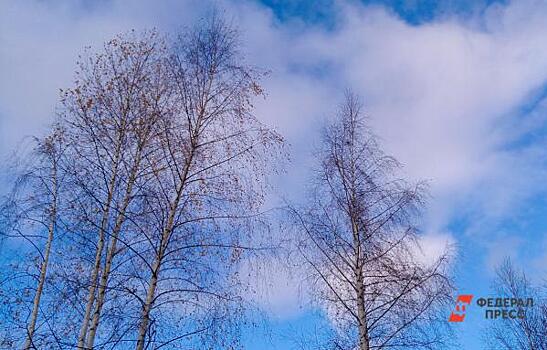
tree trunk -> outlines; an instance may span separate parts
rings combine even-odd
[[[136,179],[140,164],[140,157],[141,153],[139,149],[136,160],[130,175],[121,209],[116,220],[115,226],[112,233],[110,246],[107,255],[104,268],[98,288],[97,299],[92,321],[87,338],[86,345],[86,349],[93,349],[96,334],[100,321],[100,317],[105,298],[108,280],[112,265],[113,259],[116,253],[118,237],[125,219],[125,214],[128,206],[131,200],[132,190]]]
[[[147,331],[149,323],[150,313],[154,299],[158,280],[158,276],[161,264],[162,257],[159,255],[164,253],[160,252],[157,257],[154,263],[153,268],[151,279],[147,293],[147,296],[143,308],[141,322],[139,328],[136,350],[143,350]]]
[[[358,324],[359,338],[359,350],[369,350],[370,348],[368,332],[366,311],[365,309],[363,268],[361,259],[362,255],[361,248],[361,238],[359,234],[359,227],[355,218],[351,218],[352,226],[352,232],[355,249],[354,253],[355,255],[355,269],[354,273],[356,280],[357,289],[356,294]]]
[[[57,173],[54,165],[52,182],[53,181],[51,210],[50,215],[50,220],[48,228],[48,237],[45,248],[44,257],[41,266],[39,280],[33,304],[33,308],[27,329],[27,337],[23,349],[27,350],[35,347],[33,343],[33,337],[35,330],[40,304],[40,302],[46,278],[49,258],[55,231],[57,214],[57,197],[58,193],[57,188]]]
[[[145,338],[148,327],[151,309],[154,301],[157,284],[162,261],[169,239],[173,229],[176,212],[186,180],[186,175],[177,192],[177,196],[171,208],[167,224],[161,238],[159,250],[153,265],[152,268],[152,275],[147,292],[147,296],[143,308],[142,315],[137,342],[136,350],[143,350],[144,346]]]
[[[367,322],[364,299],[364,287],[362,269],[358,270],[357,287],[357,301],[359,332],[359,350],[369,350],[370,347],[369,340]]]
[[[142,311],[141,322],[139,329],[136,350],[143,350],[144,348],[146,333],[148,329],[150,314],[153,303],[162,261],[168,243],[174,226],[174,222],[179,203],[182,196],[183,191],[185,187],[193,157],[195,148],[193,147],[186,165],[179,185],[176,192],[176,196],[171,206],[167,224],[162,234],[160,245],[156,259],[152,267],[152,275],[147,292],[147,296]]]
[[[98,279],[101,263],[102,253],[104,248],[105,238],[105,233],[108,228],[109,216],[114,193],[116,180],[118,175],[117,173],[121,150],[121,141],[120,139],[116,150],[116,154],[114,162],[114,169],[109,184],[107,199],[103,211],[103,216],[101,222],[96,253],[88,292],[88,298],[78,339],[77,349],[87,349],[84,347],[92,309],[94,303]]]
[[[102,252],[104,248],[104,235],[105,227],[108,221],[109,211],[109,203],[108,206],[104,212],[101,227],[99,231],[99,235],[97,248],[90,283],[88,290],[88,297],[79,336],[78,341],[77,349],[85,349],[84,344],[87,332],[90,319],[91,311],[93,305],[95,300],[96,285],[97,283],[102,255]],[[111,195],[109,193],[109,198]]]

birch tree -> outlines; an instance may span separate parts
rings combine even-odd
[[[412,184],[400,177],[400,165],[394,158],[383,153],[363,114],[362,106],[357,96],[348,91],[337,113],[325,129],[317,159],[319,163],[307,206],[292,209],[299,234],[298,250],[308,269],[308,280],[318,303],[322,305],[333,325],[333,332],[328,347],[335,349],[439,349],[443,340],[441,329],[445,314],[437,318],[437,312],[449,298],[451,284],[447,274],[447,253],[442,251],[434,263],[426,264],[418,259],[419,246],[417,220],[424,203],[425,187],[423,183]]]
[[[524,272],[518,270],[510,260],[505,260],[498,268],[496,272],[496,278],[493,284],[496,291],[501,296],[505,298],[527,299],[532,298],[534,302],[534,306],[525,308],[520,307],[518,311],[524,311],[525,318],[503,319],[495,320],[488,325],[487,331],[484,340],[489,349],[520,350],[547,350],[547,286],[534,286],[531,281]]]
[[[84,298],[85,302],[77,344],[78,349],[92,349],[100,322],[113,265],[113,261],[119,252],[125,222],[131,214],[133,205],[140,195],[139,191],[148,171],[143,161],[146,154],[154,152],[156,131],[155,126],[165,111],[171,108],[169,83],[166,66],[166,45],[156,32],[146,32],[142,35],[133,32],[124,36],[120,36],[106,43],[101,53],[87,54],[79,61],[74,87],[64,91],[62,100],[63,110],[62,121],[66,125],[71,142],[71,154],[74,164],[72,173],[75,189],[80,195],[75,209],[79,227],[87,226],[89,232],[85,239],[97,242],[86,247],[95,252],[86,282],[87,292]],[[81,231],[74,235],[82,235]]]
[[[203,336],[199,342],[202,348],[227,348],[230,341],[229,332],[219,333],[217,329],[229,325],[231,317],[238,314],[229,310],[238,303],[235,267],[246,247],[242,242],[242,235],[249,235],[254,228],[249,223],[258,210],[263,200],[266,187],[265,176],[282,143],[281,137],[259,121],[253,113],[252,98],[263,93],[258,81],[261,73],[246,64],[238,51],[238,33],[218,16],[213,16],[178,38],[171,58],[172,76],[179,105],[177,112],[161,121],[162,133],[162,156],[146,159],[154,170],[155,178],[147,198],[151,217],[146,219],[150,229],[144,232],[148,243],[141,255],[147,274],[147,287],[142,299],[142,309],[138,330],[136,349],[141,350],[148,346],[157,347],[165,345],[176,346],[176,342],[192,336]],[[159,318],[174,308],[182,311],[178,321],[191,319],[190,324],[170,340],[165,334],[157,334]],[[207,337],[217,339],[212,343],[207,343]]]
[[[9,325],[6,332],[17,334],[2,341],[9,346],[52,349],[179,348],[221,349],[237,346],[240,339],[237,334],[243,312],[238,266],[241,257],[253,248],[252,235],[263,227],[260,209],[268,189],[266,176],[275,170],[284,139],[255,116],[252,100],[263,93],[259,83],[263,72],[247,64],[239,49],[238,33],[218,16],[214,16],[181,34],[176,40],[169,41],[154,31],[121,35],[108,42],[96,54],[88,50],[79,58],[73,87],[61,90],[61,100],[57,122],[62,132],[40,146],[42,160],[32,166],[49,164],[50,173],[40,172],[43,190],[40,222],[48,229],[46,237],[32,238],[21,216],[11,215],[12,202],[2,219],[2,225],[12,231],[16,227],[42,254],[33,301],[10,295],[16,306],[6,305],[9,314],[19,305],[31,305],[21,338]],[[59,211],[58,186],[63,182],[63,207]],[[57,157],[62,159],[62,180],[58,180]],[[13,318],[19,320],[24,313],[16,311]],[[43,295],[48,295],[48,307],[44,308]],[[42,339],[36,341],[38,328]]]
[[[31,255],[38,254],[36,266],[38,270],[37,274],[31,272],[32,279],[28,284],[22,279],[27,275],[23,273],[14,276],[12,281],[24,287],[23,297],[33,295],[29,313],[25,321],[25,339],[22,349],[38,349],[40,342],[35,338],[39,322],[40,312],[44,309],[42,301],[50,268],[50,258],[58,231],[58,220],[61,203],[61,192],[64,186],[64,170],[63,161],[65,147],[64,132],[61,127],[55,126],[49,135],[43,138],[34,138],[34,149],[26,156],[27,160],[18,171],[14,186],[10,194],[5,200],[2,208],[4,213],[9,219],[5,222],[0,231],[3,236],[18,239],[30,244]],[[20,291],[15,288],[13,292],[18,296]],[[19,299],[15,304],[19,304],[23,299]],[[8,281],[3,279],[2,284]]]

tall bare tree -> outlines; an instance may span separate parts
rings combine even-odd
[[[67,126],[68,136],[71,140],[71,157],[74,162],[72,174],[75,189],[80,194],[76,209],[78,220],[96,232],[94,255],[86,284],[88,288],[77,345],[81,349],[92,349],[100,322],[114,259],[119,252],[125,222],[133,212],[134,204],[139,197],[142,185],[150,171],[143,160],[147,154],[155,152],[158,120],[172,107],[171,100],[172,91],[167,73],[167,46],[156,32],[146,32],[141,35],[133,32],[124,36],[120,36],[106,43],[103,51],[96,54],[88,54],[78,62],[77,78],[74,87],[64,91],[62,100],[63,110],[62,121]]]
[[[250,233],[253,229],[248,223],[256,214],[264,198],[265,176],[283,141],[279,135],[265,126],[254,116],[251,98],[263,92],[258,83],[261,73],[246,64],[238,51],[237,32],[219,17],[214,14],[211,18],[180,36],[176,43],[171,61],[172,73],[179,108],[177,112],[161,121],[163,133],[161,139],[163,153],[160,158],[147,158],[156,176],[148,195],[151,217],[147,219],[150,230],[144,232],[148,246],[144,248],[142,255],[148,276],[146,292],[142,299],[142,312],[139,324],[136,349],[144,349],[147,343],[167,344],[191,335],[199,334],[212,336],[215,328],[229,324],[231,303],[237,306],[235,266],[246,247],[242,244],[241,235]],[[194,319],[194,324],[171,339],[153,339],[154,310],[167,312],[166,307],[182,309],[181,319]],[[218,343],[209,347],[216,348],[228,342],[228,333],[216,338]]]
[[[4,237],[20,238],[29,243],[32,247],[31,255],[38,254],[37,264],[38,274],[30,273],[34,277],[28,284],[22,283],[25,287],[24,295],[29,295],[26,291],[34,291],[28,317],[26,319],[26,331],[23,349],[36,349],[38,345],[35,339],[39,314],[42,309],[42,299],[50,265],[50,258],[57,232],[61,197],[60,193],[64,184],[64,176],[63,157],[66,146],[63,129],[57,125],[47,137],[34,139],[34,149],[24,158],[27,158],[25,164],[21,164],[11,194],[3,201],[3,214],[9,218],[0,231]],[[24,273],[18,277],[25,277]],[[23,282],[17,277],[18,282]]]
[[[489,323],[484,341],[490,349],[519,350],[547,350],[547,286],[534,286],[524,272],[518,270],[508,258],[498,268],[496,272],[497,276],[494,282],[494,287],[496,291],[500,296],[526,300],[531,297],[534,301],[534,305],[530,307],[519,307],[519,313],[521,312],[526,316],[523,318],[516,318],[500,319]]]
[[[241,257],[253,248],[251,236],[264,227],[260,209],[268,188],[266,177],[275,167],[284,140],[254,115],[252,99],[263,92],[258,82],[264,73],[248,65],[239,51],[238,33],[216,14],[170,43],[154,31],[122,35],[110,41],[97,53],[87,52],[80,58],[73,87],[61,91],[61,103],[57,120],[60,132],[40,144],[41,160],[30,165],[40,167],[41,205],[40,220],[48,229],[47,237],[33,237],[27,218],[17,214],[22,203],[20,197],[6,203],[6,215],[2,215],[2,226],[11,231],[17,230],[44,255],[39,266],[37,289],[32,301],[24,287],[21,295],[5,292],[16,304],[5,308],[26,330],[24,335],[5,338],[9,346],[52,349],[173,348],[230,348],[240,342],[237,333],[243,308],[238,270]],[[58,162],[62,163],[63,207],[59,211],[58,180]],[[14,309],[31,305],[27,322],[20,322],[26,313]],[[36,328],[41,330],[41,341],[36,343]],[[5,282],[16,291],[19,283]],[[47,294],[47,308],[39,298]]]
[[[425,194],[423,183],[411,184],[399,177],[400,165],[395,159],[383,153],[363,114],[362,106],[357,96],[349,91],[337,114],[325,129],[322,144],[317,156],[319,165],[308,203],[304,208],[292,210],[300,233],[298,248],[307,265],[314,295],[325,309],[334,326],[330,347],[337,349],[385,349],[389,348],[438,349],[443,339],[437,312],[449,298],[451,282],[446,275],[447,255],[443,251],[435,262],[427,264],[418,259],[419,246],[416,225]]]
[[[60,160],[63,155],[64,143],[62,129],[56,129],[51,135],[39,143],[38,150],[39,154],[44,158],[45,167],[39,167],[39,172],[45,171],[47,174],[35,174],[41,188],[47,204],[45,210],[47,226],[47,237],[40,266],[40,272],[33,302],[33,306],[27,329],[27,338],[23,347],[25,350],[35,348],[33,341],[33,337],[40,307],[40,303],[46,279],[50,255],[57,227],[60,177]]]

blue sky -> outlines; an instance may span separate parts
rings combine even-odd
[[[298,200],[306,183],[311,147],[317,140],[318,125],[334,108],[347,86],[363,96],[366,109],[387,150],[401,160],[409,177],[429,180],[431,188],[431,198],[423,224],[424,259],[431,258],[448,243],[456,246],[457,258],[454,263],[458,292],[487,296],[494,267],[508,255],[535,280],[547,277],[547,200],[547,41],[547,4],[542,1],[435,1],[431,0],[347,1],[221,1],[217,2],[242,30],[244,49],[251,63],[270,69],[272,73],[264,83],[268,97],[256,102],[257,114],[285,134],[291,145],[292,159],[283,178],[274,179],[280,193]],[[155,27],[169,32],[190,24],[203,15],[211,3],[199,1],[140,1],[106,0],[98,1],[2,1],[0,6],[0,154],[4,155],[26,135],[41,133],[54,114],[58,88],[69,85],[77,55],[85,45],[98,46],[112,35],[132,29]],[[280,269],[271,269],[267,281],[248,281],[259,290],[267,289],[267,296],[248,298],[268,313],[267,325],[246,333],[245,339],[250,349],[289,349],[290,342],[283,336],[325,321],[317,310],[313,310],[292,276]],[[486,325],[480,313],[472,309],[466,322],[454,328],[463,349],[481,349],[480,328]]]

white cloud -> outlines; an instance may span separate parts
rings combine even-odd
[[[524,115],[518,108],[547,83],[547,2],[528,0],[491,6],[484,12],[465,19],[447,17],[417,26],[409,24],[380,7],[368,7],[344,1],[335,3],[335,29],[308,26],[298,22],[279,23],[269,9],[252,2],[220,2],[235,19],[243,32],[245,48],[252,63],[273,70],[265,85],[269,98],[257,102],[257,110],[260,116],[278,127],[293,145],[293,162],[287,178],[281,179],[286,192],[298,196],[305,184],[309,152],[320,120],[332,111],[347,85],[363,95],[366,109],[387,149],[403,162],[411,177],[431,180],[433,198],[425,227],[426,232],[446,232],[441,235],[424,237],[425,252],[434,253],[441,241],[453,241],[446,225],[456,216],[469,215],[477,221],[468,232],[488,231],[489,224],[509,215],[519,203],[544,190],[546,146],[537,142],[529,146],[513,148],[507,146],[507,140],[514,141],[545,122],[545,103],[538,105],[534,112]],[[208,6],[196,1],[175,2],[117,1],[95,3],[62,1],[44,2],[1,2],[0,9],[0,153],[12,147],[21,136],[37,132],[53,115],[58,89],[69,84],[77,54],[85,44],[97,46],[112,35],[131,29],[155,26],[165,30],[180,27],[199,16]],[[286,303],[290,299],[296,300],[296,291],[285,287],[286,276],[273,269],[272,278],[280,291],[271,291]]]
[[[116,35],[134,29],[157,27],[161,29],[180,26],[197,17],[200,9],[197,2],[185,1],[181,2],[169,1],[158,3],[120,0],[98,4],[91,2],[53,1],[49,2],[33,1],[26,2],[14,1],[0,1],[0,95],[0,156],[4,156],[5,151],[10,150],[22,137],[42,132],[44,127],[53,119],[59,94],[59,89],[70,85],[78,56],[85,46],[101,47],[102,43]]]
[[[241,280],[248,289],[246,296],[247,301],[259,307],[273,316],[286,319],[296,316],[306,309],[308,300],[301,281],[296,273],[297,267],[293,266],[290,269],[279,257],[265,256],[256,256],[248,257],[243,261],[239,272]]]
[[[421,250],[414,253],[416,257],[420,261],[427,266],[430,266],[434,263],[438,261],[444,253],[448,252],[455,253],[455,246],[456,242],[454,238],[451,234],[443,233],[428,233],[419,237],[419,243]]]

